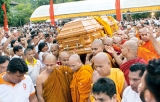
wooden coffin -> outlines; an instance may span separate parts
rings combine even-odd
[[[58,34],[57,39],[60,45],[60,50],[62,51],[66,51],[75,52],[79,54],[83,54],[90,53],[91,51],[91,44],[95,39],[99,38],[104,34],[103,29],[103,27],[93,18],[85,18],[83,19],[79,19],[65,24],[62,29],[60,33]]]

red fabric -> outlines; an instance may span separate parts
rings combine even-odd
[[[120,4],[120,0],[116,0],[115,6],[116,10],[116,17],[119,22],[121,19],[121,11]]]
[[[121,53],[121,48],[115,45],[113,45],[113,49],[116,51],[117,55],[120,55]]]
[[[50,0],[50,6],[49,11],[51,23],[51,25],[54,25],[55,26],[54,13],[53,0]]]
[[[122,45],[123,44],[128,40],[123,39],[122,41]]]
[[[127,84],[130,85],[128,76],[129,72],[129,70],[130,66],[136,63],[138,63],[147,64],[145,60],[141,58],[138,58],[128,61],[125,63],[121,65],[120,64],[120,68],[124,74]]]
[[[8,23],[7,16],[5,2],[2,6],[2,7],[4,14],[4,30],[7,31],[8,31]]]

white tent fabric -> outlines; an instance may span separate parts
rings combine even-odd
[[[95,12],[99,11],[114,10],[115,8],[115,0],[89,0],[85,1],[71,2],[58,4],[54,4],[54,12],[55,16],[61,15],[74,14],[89,12]],[[121,0],[121,9],[133,8],[142,7],[155,6],[159,6],[160,4],[160,0]],[[32,13],[32,14],[30,18],[31,20],[35,18],[48,17],[49,17],[49,5],[44,5],[39,7]],[[160,8],[160,7],[158,8],[159,10]]]

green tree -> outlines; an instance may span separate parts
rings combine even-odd
[[[19,26],[20,24],[20,26],[25,24],[29,22],[29,18],[33,11],[31,3],[21,3],[15,7],[15,11],[13,15],[12,14],[13,18],[13,21],[15,21],[11,23],[15,26]]]

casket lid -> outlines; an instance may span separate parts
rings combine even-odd
[[[103,29],[103,25],[102,27],[94,18],[90,17],[86,18],[83,18],[77,19],[73,21],[66,23],[63,27],[60,33],[58,34],[57,39],[61,39],[75,36],[79,36],[79,35],[91,33],[99,30]]]

